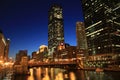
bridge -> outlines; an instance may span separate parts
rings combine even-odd
[[[61,68],[68,68],[77,69],[75,68],[79,69],[77,68],[82,68],[80,64],[79,65],[77,61],[63,61],[49,62],[42,62],[38,61],[36,62],[29,62],[28,64],[28,68],[37,67],[48,67]]]

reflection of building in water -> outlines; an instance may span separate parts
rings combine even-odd
[[[36,68],[36,80],[41,80],[41,68],[39,67],[40,68]]]
[[[55,74],[54,73],[54,68],[50,68],[50,74],[51,80],[52,80],[56,79],[54,77]]]
[[[79,80],[86,80],[87,76],[85,75],[85,71],[83,70],[78,70],[74,72],[76,76],[76,80],[78,80],[79,77]]]
[[[42,80],[50,80],[50,78],[48,72],[48,68],[45,68],[44,78],[43,76]]]
[[[34,78],[33,69],[32,68],[28,70],[30,71],[30,77],[29,75],[27,80],[34,80]]]
[[[70,80],[76,80],[76,76],[74,72],[70,72],[69,75],[70,73],[69,77],[70,75]]]
[[[63,74],[64,73],[60,72],[56,75],[55,80],[64,80],[63,75]]]
[[[109,76],[107,72],[107,74],[103,72],[99,72],[99,73],[92,71],[85,71],[85,76],[87,78],[83,80],[117,80],[117,78],[115,79],[114,77],[114,79],[110,76]],[[114,75],[113,73],[112,76]],[[116,73],[115,74],[116,76]],[[118,78],[118,80],[119,80],[119,79]]]
[[[47,72],[49,73],[43,73],[48,75],[46,75],[46,76],[41,73],[44,71],[46,71],[46,69],[44,68],[34,68],[36,67],[30,69],[31,75],[30,76],[26,75],[28,76],[25,76],[21,75],[23,76],[17,75],[19,76],[15,77],[15,80],[58,80],[56,79],[61,80],[59,79],[64,80],[119,80],[119,74],[120,76],[119,72],[117,76],[116,73],[117,72],[109,72],[111,73],[107,72],[103,72],[97,73],[94,71],[90,71],[78,70],[74,70],[70,71],[72,70],[67,70],[54,68],[52,69],[53,71],[53,73],[51,73],[51,70],[50,72],[48,71]],[[58,78],[58,74],[60,78],[61,75],[61,78],[57,79],[59,78],[55,79],[56,75]],[[68,77],[66,79],[65,75],[66,73]],[[52,74],[54,74],[53,76],[49,76]],[[48,68],[48,70],[50,70],[51,68]]]
[[[83,70],[79,71],[80,73],[81,71],[81,80],[85,80],[85,73]]]

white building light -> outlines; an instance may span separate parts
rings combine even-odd
[[[2,38],[3,43],[6,45],[6,42],[4,38]]]
[[[91,25],[90,26],[86,28],[86,30],[95,26],[103,22],[101,21],[100,21],[96,23]]]
[[[100,29],[89,34],[86,36],[90,36],[99,32],[105,30],[103,29],[104,28]]]

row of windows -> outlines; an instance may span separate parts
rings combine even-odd
[[[89,54],[93,55],[94,52],[94,54],[98,54],[111,53],[120,53],[120,48],[106,48],[102,49],[94,49],[96,50],[89,49],[88,53],[89,51]]]

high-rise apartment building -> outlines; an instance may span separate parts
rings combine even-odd
[[[90,55],[102,54],[119,53],[120,53],[120,1],[118,0],[82,0],[82,4],[84,17],[85,27],[87,39],[88,47],[88,51]]]
[[[49,55],[52,55],[54,51],[55,51],[57,47],[60,43],[64,43],[64,33],[63,24],[64,26],[63,22],[63,18],[62,7],[56,4],[53,4],[49,10],[48,17],[48,47]]]
[[[88,55],[87,50],[87,43],[85,31],[85,27],[83,22],[76,22],[76,30],[77,44],[77,49],[82,50],[86,51],[85,52],[85,55]]]

